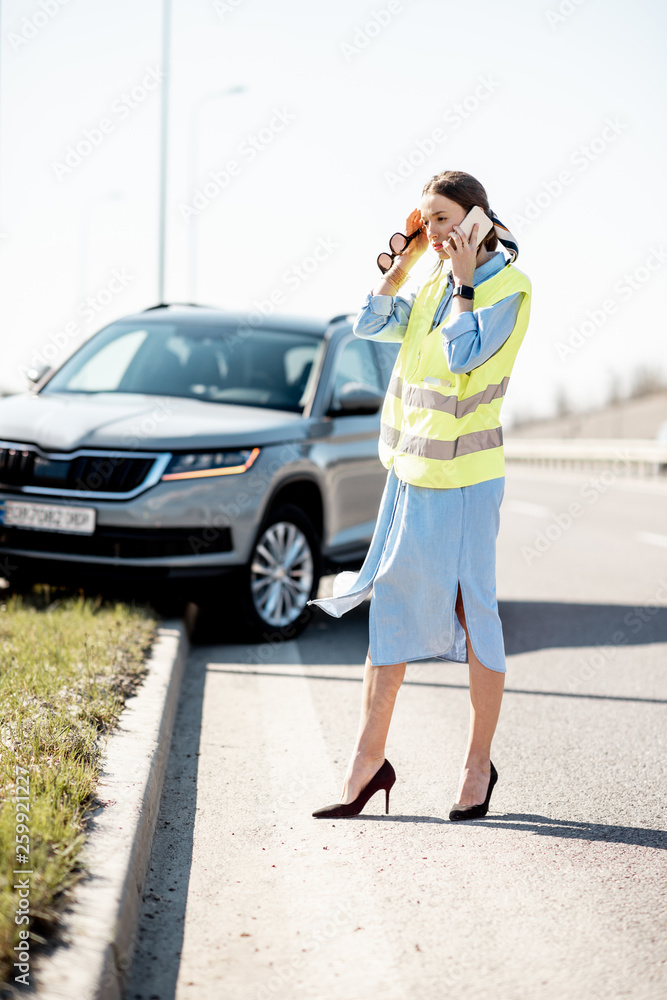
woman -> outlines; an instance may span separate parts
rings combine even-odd
[[[372,542],[360,574],[342,573],[335,580],[333,598],[312,601],[337,618],[372,593],[359,734],[344,779],[341,801],[312,813],[320,819],[357,815],[376,790],[386,791],[386,812],[396,773],[383,753],[395,701],[408,661],[435,657],[469,664],[471,714],[468,745],[450,821],[484,817],[498,775],[489,757],[504,688],[505,652],[495,590],[495,549],[504,484],[504,457],[499,414],[514,360],[529,322],[531,281],[512,264],[518,252],[515,240],[490,210],[485,189],[473,176],[459,171],[447,171],[432,178],[424,187],[421,206],[407,217],[406,238],[390,245],[401,252],[379,257],[391,266],[372,290],[355,322],[354,333],[361,338],[402,342],[382,410],[379,453],[388,475]],[[440,260],[435,274],[409,300],[396,295],[412,267],[430,245]],[[461,224],[472,207],[479,206],[495,225],[477,246],[477,224],[468,238]],[[509,252],[509,260],[497,247],[499,239]]]

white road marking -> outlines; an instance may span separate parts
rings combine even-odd
[[[645,532],[637,532],[637,538],[642,542],[661,547],[667,547],[667,535]]]
[[[505,506],[515,513],[543,519],[552,516],[553,512],[550,508],[543,505],[520,500],[511,499],[507,501]]]

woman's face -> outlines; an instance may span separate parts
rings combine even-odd
[[[421,214],[427,236],[430,244],[440,259],[449,259],[449,254],[443,245],[452,232],[455,225],[460,225],[468,212],[455,202],[443,195],[430,193],[423,197],[421,204]]]

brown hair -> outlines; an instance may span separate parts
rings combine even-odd
[[[493,213],[490,208],[486,192],[482,184],[470,174],[461,171],[449,170],[434,176],[425,184],[422,195],[433,193],[444,196],[457,203],[467,212],[477,204],[490,218]],[[498,239],[494,228],[489,233],[481,243],[488,251],[495,251],[498,245]]]

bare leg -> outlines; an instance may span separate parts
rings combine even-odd
[[[461,592],[459,587],[456,609],[460,622],[466,632],[470,683],[470,725],[468,745],[460,780],[457,801],[460,806],[468,806],[483,802],[486,796],[490,774],[490,750],[498,719],[503,695],[505,674],[486,667],[476,658],[471,645],[466,622]]]
[[[385,744],[397,694],[405,675],[406,663],[380,666],[373,666],[367,653],[363,683],[361,713],[356,743],[346,771],[341,802],[346,803],[353,801],[362,789],[379,769],[384,761]]]

